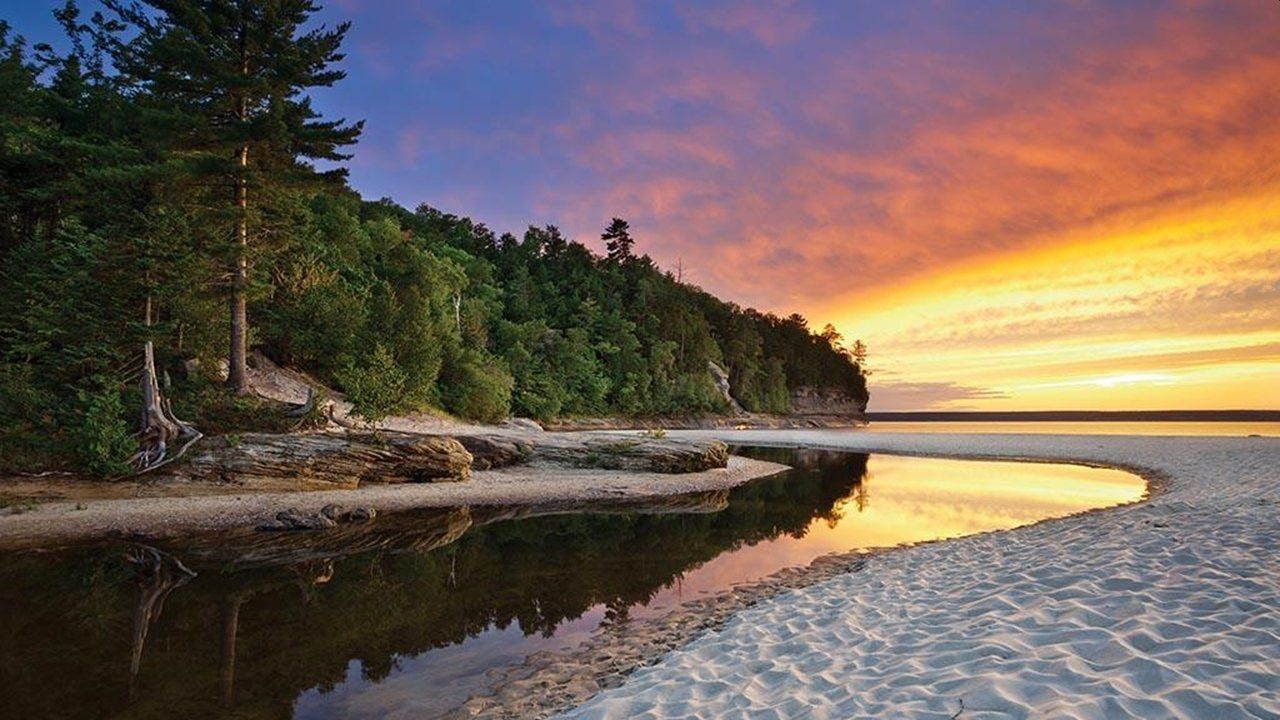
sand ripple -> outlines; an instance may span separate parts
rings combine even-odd
[[[735,439],[865,450],[1019,457],[1046,457],[1131,465],[1158,470],[1170,478],[1165,489],[1148,503],[872,557],[863,570],[768,599],[738,617],[564,716],[568,718],[1045,718],[1280,718],[1280,440],[1261,438],[1145,438],[1062,436],[903,436],[848,433],[756,431]]]

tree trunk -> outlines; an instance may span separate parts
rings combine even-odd
[[[141,381],[142,399],[141,426],[139,434],[139,449],[130,461],[135,474],[153,470],[183,455],[189,447],[202,437],[201,433],[189,424],[178,419],[173,413],[169,403],[160,390],[154,357],[154,349],[151,340],[144,344],[144,361]],[[183,444],[174,452],[170,454],[170,446],[180,440]],[[148,299],[148,317],[150,312],[150,303]]]
[[[242,395],[250,392],[247,371],[247,335],[248,327],[246,301],[248,262],[247,252],[248,238],[248,219],[247,214],[248,202],[247,181],[245,174],[248,163],[248,144],[240,146],[239,155],[240,175],[237,180],[236,198],[238,215],[237,226],[237,243],[230,303],[230,345],[229,370],[227,384],[234,393]]]

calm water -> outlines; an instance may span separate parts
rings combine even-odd
[[[431,717],[457,705],[484,683],[485,671],[518,663],[532,651],[576,645],[599,626],[662,613],[684,601],[830,553],[963,535],[1130,501],[1144,492],[1143,481],[1127,473],[1062,465],[961,461],[806,451],[758,450],[751,454],[792,463],[796,470],[727,491],[580,511],[465,508],[381,517],[369,527],[345,527],[322,534],[267,535],[244,532],[194,539],[162,548],[199,573],[185,583],[169,561],[156,572],[142,572],[122,558],[131,545],[108,545],[52,554],[0,556],[0,703],[6,718],[139,718],[170,717],[338,718]]]
[[[1280,422],[1237,422],[1219,421],[1197,422],[1163,421],[1134,422],[1124,421],[1011,421],[1005,422],[979,421],[878,421],[859,429],[875,432],[936,433],[962,434],[967,433],[1056,434],[1170,436],[1242,436],[1259,435],[1269,437],[1280,437]]]

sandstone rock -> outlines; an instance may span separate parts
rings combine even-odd
[[[734,415],[740,415],[745,414],[745,410],[732,395],[728,372],[718,364],[713,361],[708,361],[708,370],[717,389]]]
[[[667,473],[673,474],[695,472],[726,467],[728,460],[728,446],[719,440],[658,438],[630,436],[577,438],[552,435],[533,449],[533,460],[544,464],[565,465],[572,467]]]
[[[799,387],[792,390],[790,399],[793,415],[800,415],[862,417],[866,407],[866,402],[853,397],[838,388]]]
[[[321,515],[337,523],[346,522],[366,522],[376,517],[376,510],[368,506],[358,506],[349,510],[338,504],[327,504],[319,511]]]
[[[291,508],[277,513],[274,522],[259,525],[257,529],[267,531],[284,531],[315,530],[331,528],[337,524],[335,520],[327,515],[323,509],[320,513],[312,515],[307,514],[295,508]]]
[[[200,481],[231,481],[256,489],[288,489],[353,488],[362,483],[432,482],[465,480],[469,478],[472,456],[460,442],[449,437],[387,432],[376,433],[325,432],[305,434],[245,434],[231,447],[219,447],[212,443],[165,474],[169,479]]]
[[[474,435],[468,436],[460,435],[454,437],[473,457],[472,469],[485,470],[513,465],[527,461],[533,453],[533,445],[521,439],[497,435]]]

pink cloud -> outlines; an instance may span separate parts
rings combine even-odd
[[[1194,11],[1186,18],[1171,9],[1135,35],[1056,51],[1055,62],[993,72],[987,57],[901,45],[892,36],[833,50],[812,73],[818,80],[751,76],[734,92],[695,94],[689,88],[716,88],[722,67],[708,49],[638,60],[631,76],[588,88],[593,109],[615,100],[638,114],[674,97],[700,105],[714,119],[660,127],[586,113],[564,131],[578,162],[599,172],[600,186],[589,193],[545,191],[542,206],[582,207],[574,216],[625,214],[648,233],[641,241],[667,262],[677,254],[699,266],[713,289],[767,305],[788,301],[809,305],[848,288],[852,277],[862,284],[891,282],[991,252],[1030,247],[1058,238],[1058,231],[1108,217],[1138,216],[1276,183],[1280,159],[1280,99],[1270,88],[1280,87],[1280,56],[1263,51],[1272,34],[1260,17]],[[792,266],[767,262],[768,248],[793,247],[804,257],[821,258],[798,283]],[[667,83],[664,68],[682,67],[679,82]],[[818,128],[812,135],[796,125],[793,114]],[[741,67],[724,75],[732,85],[743,75]],[[1223,54],[1224,35],[1241,51]],[[873,57],[870,67],[853,59]]]

